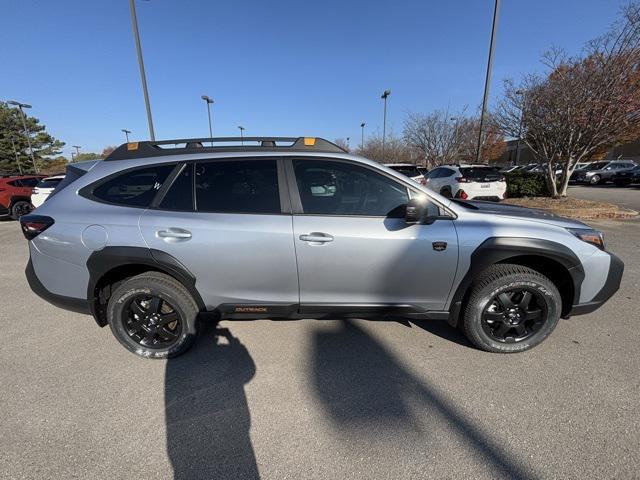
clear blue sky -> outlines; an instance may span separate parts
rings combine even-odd
[[[368,133],[382,129],[382,90],[391,89],[388,123],[399,133],[404,115],[409,111],[426,111],[447,107],[453,112],[468,104],[472,111],[481,103],[494,0],[337,1],[325,0],[318,2],[263,0],[222,1],[192,0],[136,0],[157,139],[208,135],[205,105],[199,95],[207,94],[214,98],[214,135],[238,135],[237,125],[246,126],[246,135],[314,135],[328,138],[351,137],[352,145],[360,140],[360,122],[366,121]],[[39,117],[53,135],[68,143],[64,153],[69,156],[71,144],[83,145],[83,151],[100,151],[104,146],[124,142],[120,128],[133,130],[133,138],[146,139],[148,132],[127,0],[0,0],[2,24],[0,31],[0,99],[14,99],[33,104],[32,114]],[[541,69],[540,54],[554,44],[576,54],[587,40],[605,31],[624,2],[617,0],[503,0],[497,39],[492,97],[500,95],[502,79]]]

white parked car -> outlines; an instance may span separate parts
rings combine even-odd
[[[422,171],[425,171],[420,167],[416,166],[415,164],[405,163],[392,163],[383,165],[394,170],[410,178],[416,182],[422,185],[426,185],[426,175],[423,175]]]
[[[43,204],[46,199],[57,186],[65,177],[65,175],[58,175],[56,176],[48,177],[41,180],[34,188],[31,195],[31,201],[32,205],[36,208]]]
[[[427,187],[447,197],[453,197],[463,199],[487,200],[496,201],[504,199],[506,191],[506,182],[504,177],[496,168],[485,165],[463,165],[444,165],[431,170],[427,176]]]

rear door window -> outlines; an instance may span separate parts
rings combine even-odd
[[[90,195],[100,201],[118,205],[138,207],[148,207],[151,203],[168,176],[175,167],[174,163],[173,164],[159,165],[127,171],[110,178],[94,187]]]
[[[197,211],[219,213],[272,214],[281,214],[281,209],[278,183],[277,162],[273,159],[266,159],[246,160],[235,160],[206,161],[195,164],[195,187],[196,207]]]

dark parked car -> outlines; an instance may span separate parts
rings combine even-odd
[[[583,169],[574,171],[570,179],[572,182],[585,184],[596,185],[605,183],[608,181],[612,181],[614,176],[620,172],[633,169],[637,164],[631,160],[617,160],[615,161],[602,161],[592,163]]]
[[[616,186],[627,186],[631,184],[640,183],[640,166],[637,166],[632,169],[620,171],[613,177],[613,181]]]

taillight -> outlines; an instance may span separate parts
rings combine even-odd
[[[468,199],[468,195],[464,190],[460,189],[456,194],[456,198],[464,199]]]
[[[460,183],[469,183],[470,181],[470,180],[464,177],[456,177],[455,180]]]
[[[54,221],[51,217],[39,215],[33,215],[30,214],[20,217],[20,222],[23,234],[28,241],[34,238],[54,224]]]
[[[428,179],[422,178],[420,181],[420,183],[421,185],[426,186],[428,181]]]
[[[36,187],[37,188],[33,188],[32,193],[33,194],[38,194],[39,192],[38,188]]]

